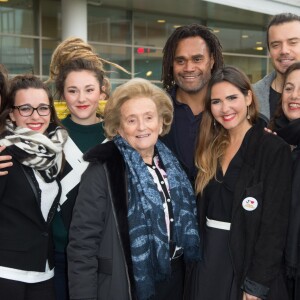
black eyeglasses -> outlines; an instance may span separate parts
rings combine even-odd
[[[14,109],[18,109],[19,112],[21,116],[28,117],[32,115],[35,110],[36,110],[39,115],[42,116],[47,116],[50,114],[51,110],[50,111],[51,105],[43,104],[35,108],[30,105],[24,104],[26,105],[16,106],[11,107]]]

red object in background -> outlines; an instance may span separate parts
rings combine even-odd
[[[140,54],[144,54],[145,53],[145,49],[143,48],[137,48],[137,53]]]
[[[157,51],[155,50],[157,49],[146,48],[140,47],[136,49],[137,54],[143,54],[153,52]]]

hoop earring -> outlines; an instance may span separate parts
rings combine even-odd
[[[247,117],[246,115],[247,120],[250,120],[251,116],[250,118],[249,110],[249,106],[247,106]]]

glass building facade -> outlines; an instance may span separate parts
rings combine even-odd
[[[193,23],[199,23],[207,26],[212,29],[219,38],[223,47],[223,52],[226,64],[234,65],[242,69],[250,78],[253,83],[270,71],[271,66],[269,61],[265,39],[265,27],[270,16],[266,14],[258,13],[204,1],[196,1],[190,0],[185,3],[181,3],[175,8],[170,6],[163,9],[151,8],[151,3],[146,7],[133,8],[132,5],[119,4],[126,1],[113,0],[109,1],[87,1],[88,23],[88,41],[103,58],[119,64],[129,71],[130,75],[106,65],[113,87],[132,77],[144,77],[160,85],[162,56],[162,50],[167,38],[177,26]],[[60,0],[11,0],[7,2],[0,2],[0,62],[5,65],[11,76],[21,73],[32,72],[44,79],[48,78],[51,55],[53,51],[62,38],[62,22],[63,14]]]

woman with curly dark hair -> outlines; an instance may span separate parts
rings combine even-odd
[[[271,123],[271,129],[286,141],[291,146],[293,161],[293,181],[292,192],[291,209],[289,221],[289,227],[285,254],[290,295],[292,300],[300,299],[300,183],[300,101],[300,62],[296,62],[288,68],[285,74],[284,81],[283,90],[280,103],[278,105],[278,109],[273,121]]]

